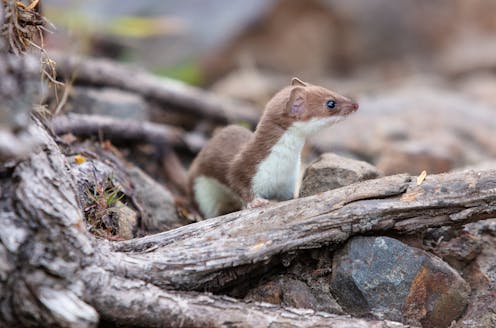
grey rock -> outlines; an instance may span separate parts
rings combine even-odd
[[[319,159],[312,163],[305,171],[299,195],[304,197],[345,186],[357,182],[376,178],[382,175],[380,171],[366,162],[351,159],[330,153],[326,153],[321,155]]]
[[[74,87],[69,100],[68,107],[70,112],[86,114],[96,114],[110,116],[118,118],[142,120],[140,121],[148,120],[149,116],[147,104],[142,97],[133,93],[111,88],[106,88],[100,89],[84,87]]]
[[[126,240],[134,238],[135,234],[137,230],[137,213],[129,207],[118,201],[115,207],[110,208],[111,213],[113,218],[117,223],[118,231],[117,235],[121,238]]]
[[[174,197],[170,191],[155,181],[140,169],[136,167],[132,167],[127,171],[134,186],[136,202],[141,206],[142,214],[142,224],[147,232],[159,232],[168,230],[183,225],[178,216],[176,209]]]
[[[291,307],[312,309],[316,311],[324,311],[330,313],[343,314],[343,312],[330,293],[320,293],[315,288],[311,288],[308,284],[303,281],[282,275],[279,275],[265,282],[250,290],[244,299],[249,301],[266,302]]]
[[[474,235],[481,247],[480,252],[477,256],[464,270],[464,275],[470,284],[472,289],[468,307],[466,313],[457,322],[453,327],[460,328],[475,328],[496,327],[496,262],[495,258],[496,250],[496,219],[491,219],[477,222],[465,226],[465,230],[472,235]]]
[[[316,299],[309,287],[304,282],[282,276],[278,276],[278,277],[251,290],[245,299],[255,301],[269,302],[275,304],[279,304],[299,308],[314,308],[316,305]]]
[[[458,235],[453,238],[444,240],[441,237],[431,251],[441,258],[451,266],[459,271],[461,271],[465,266],[476,258],[482,252],[482,240],[477,236],[467,231],[462,230]]]
[[[360,316],[369,315],[426,327],[447,327],[462,314],[467,304],[469,291],[469,286],[455,270],[435,256],[418,249],[410,247],[394,239],[386,237],[356,237],[351,240],[339,251],[334,255],[331,280],[331,289],[341,306],[349,313]]]

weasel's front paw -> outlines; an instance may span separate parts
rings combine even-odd
[[[247,204],[246,208],[248,209],[252,209],[266,206],[270,204],[272,202],[266,199],[257,197],[258,198],[253,199],[250,203]]]

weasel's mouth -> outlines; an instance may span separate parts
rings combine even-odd
[[[341,113],[343,116],[347,116],[357,111],[359,107],[358,103],[350,103],[345,105],[344,105],[341,111]]]

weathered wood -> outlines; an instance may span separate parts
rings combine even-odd
[[[96,311],[82,300],[82,286],[77,274],[94,253],[92,242],[83,224],[83,216],[76,198],[76,190],[73,180],[69,178],[65,159],[49,136],[39,127],[33,127],[32,132],[44,147],[30,154],[28,159],[0,174],[0,263],[0,327],[37,327],[41,325],[60,327],[87,327],[94,326],[99,318]]]
[[[76,83],[115,87],[140,94],[146,99],[150,99],[164,105],[163,109],[188,112],[220,123],[237,122],[246,122],[254,125],[258,122],[259,112],[248,104],[232,100],[224,99],[202,90],[171,79],[158,77],[140,70],[130,68],[108,60],[92,58],[86,59],[58,54],[52,54],[53,58],[57,64],[57,70],[60,75],[69,77],[74,75]]]
[[[128,277],[143,277],[142,271],[148,271],[147,281],[162,287],[198,290],[208,289],[216,290],[239,279],[239,271],[226,269],[238,267],[244,275],[258,267],[254,263],[260,264],[282,253],[344,242],[349,237],[360,234],[392,232],[406,234],[444,225],[460,225],[487,218],[496,217],[496,170],[466,171],[428,176],[419,187],[411,177],[400,175],[366,181],[310,197],[280,203],[264,208],[243,211],[204,221],[163,233],[133,240],[111,244],[115,252],[108,264],[112,263],[114,271],[125,271]]]
[[[71,113],[66,115],[56,116],[51,122],[54,132],[57,134],[71,133],[75,135],[84,137],[101,135],[105,138],[115,142],[145,142],[160,145],[167,145],[180,148],[186,148],[193,152],[197,152],[205,144],[206,140],[196,134],[186,132],[177,127],[143,121],[139,121],[124,119],[118,119],[106,116],[78,114]]]
[[[356,319],[303,310],[287,309],[265,304],[247,303],[224,297],[207,294],[171,292],[145,281],[151,271],[144,269],[141,278],[128,278],[126,272],[118,270],[108,258],[120,254],[112,252],[109,241],[93,239],[85,229],[82,212],[77,201],[76,188],[65,158],[48,134],[38,124],[32,129],[43,146],[30,155],[28,159],[14,166],[1,167],[0,182],[0,292],[0,326],[13,327],[95,327],[100,316],[105,320],[128,326],[224,327],[243,326],[274,327],[282,324],[295,327],[315,326],[330,327],[403,327],[403,325],[384,321]],[[126,261],[132,261],[132,256],[126,256]]]
[[[104,271],[98,268],[90,268],[82,275],[88,287],[86,298],[99,312],[102,318],[124,327],[136,326],[149,327],[288,327],[324,327],[347,328],[401,328],[406,326],[396,322],[352,318],[348,316],[335,315],[303,309],[285,308],[264,303],[246,303],[227,297],[202,293],[167,291],[139,280],[132,280],[117,276],[113,273]]]
[[[101,136],[102,138],[111,140],[115,144],[132,142],[137,143],[148,143],[156,147],[156,153],[161,155],[161,162],[166,178],[182,195],[186,195],[186,171],[172,148],[185,149],[190,152],[195,153],[199,152],[207,140],[198,134],[187,132],[177,127],[143,121],[137,121],[125,119],[118,119],[106,116],[77,114],[72,113],[65,115],[57,116],[52,119],[51,123],[54,133],[59,135],[67,133],[71,133],[78,136],[86,137]]]

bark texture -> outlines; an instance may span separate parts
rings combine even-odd
[[[397,322],[359,319],[302,309],[283,308],[265,303],[244,303],[229,297],[219,296],[203,293],[168,291],[142,281],[117,277],[113,274],[101,270],[85,276],[90,288],[87,292],[92,294],[92,303],[99,312],[103,320],[108,320],[123,326],[164,327],[322,327],[349,328],[400,328],[405,326]]]
[[[84,287],[79,278],[79,272],[91,259],[94,253],[93,246],[84,226],[82,212],[78,204],[73,180],[68,175],[66,162],[55,144],[42,128],[38,126],[34,132],[43,145],[28,158],[13,167],[2,166],[0,205],[2,209],[0,213],[0,282],[0,312],[0,318],[3,325],[8,327],[25,326],[40,326],[84,327],[96,325],[98,318],[96,310],[84,302],[81,297]]]
[[[496,170],[468,171],[428,176],[420,186],[408,175],[399,175],[366,181],[310,197],[279,203],[269,207],[243,211],[197,223],[160,234],[111,245],[116,253],[109,262],[113,262],[114,270],[126,271],[129,277],[138,276],[145,268],[150,271],[147,280],[162,287],[198,290],[208,289],[214,291],[241,278],[267,261],[275,260],[278,254],[290,252],[301,249],[340,244],[353,235],[390,232],[402,234],[414,233],[432,227],[447,225],[459,225],[496,216]]]
[[[161,250],[167,242],[168,235],[162,234],[154,248],[148,241],[146,249],[138,245],[134,254],[125,254],[123,250],[129,248],[129,244],[112,243],[92,238],[86,231],[81,208],[78,203],[75,184],[66,160],[50,136],[38,121],[32,129],[42,145],[26,159],[13,165],[2,164],[0,178],[0,204],[2,208],[0,224],[0,322],[2,326],[93,327],[101,319],[127,326],[229,327],[254,326],[264,327],[285,325],[297,327],[314,326],[355,327],[403,327],[403,325],[384,321],[356,319],[345,316],[337,316],[305,310],[286,309],[265,304],[249,304],[226,297],[180,291],[173,292],[164,290],[164,286],[172,286],[171,282],[161,283],[155,281],[153,262],[138,272],[127,272],[125,266],[118,265],[119,261],[142,264],[139,254],[150,255],[156,250],[156,256],[161,256]],[[202,269],[209,271],[212,264],[223,262],[215,258],[215,254],[209,254],[213,262]],[[183,271],[187,276],[189,270],[178,263],[175,272]],[[213,225],[220,229],[219,221]],[[269,253],[262,258],[270,258]],[[223,265],[226,270],[230,265]]]
[[[84,137],[101,135],[115,142],[124,142],[128,141],[137,142],[145,142],[153,144],[167,145],[179,148],[186,148],[191,151],[198,152],[206,142],[205,139],[196,134],[187,132],[177,127],[143,121],[139,122],[132,120],[118,119],[105,116],[77,114],[70,114],[56,117],[52,120],[51,124],[55,133],[58,134],[71,133],[75,135]]]
[[[225,297],[183,291],[188,290],[217,290],[279,260],[278,255],[297,250],[341,243],[352,235],[389,231],[409,233],[441,225],[461,224],[496,216],[496,170],[466,171],[427,177],[420,186],[409,176],[401,175],[363,182],[318,195],[236,213],[186,226],[164,233],[125,242],[111,242],[93,239],[86,231],[73,180],[64,157],[49,135],[38,123],[35,129],[42,146],[27,159],[13,166],[2,165],[1,184],[0,274],[1,304],[1,321],[8,326],[95,326],[99,314],[103,319],[127,325],[159,326],[163,325],[184,326],[240,326],[249,325],[268,326],[282,324],[297,326],[401,327],[393,323],[360,320],[305,311],[279,308],[262,304],[248,304]],[[163,289],[184,290],[172,292]]]
[[[57,63],[57,70],[63,76],[75,76],[75,82],[80,84],[103,85],[134,92],[141,95],[146,99],[154,100],[171,110],[188,112],[220,123],[237,122],[247,122],[254,125],[258,122],[258,111],[246,104],[218,97],[201,90],[170,79],[157,77],[143,71],[126,67],[107,60],[97,59],[86,60],[82,58],[57,54],[52,57]]]

